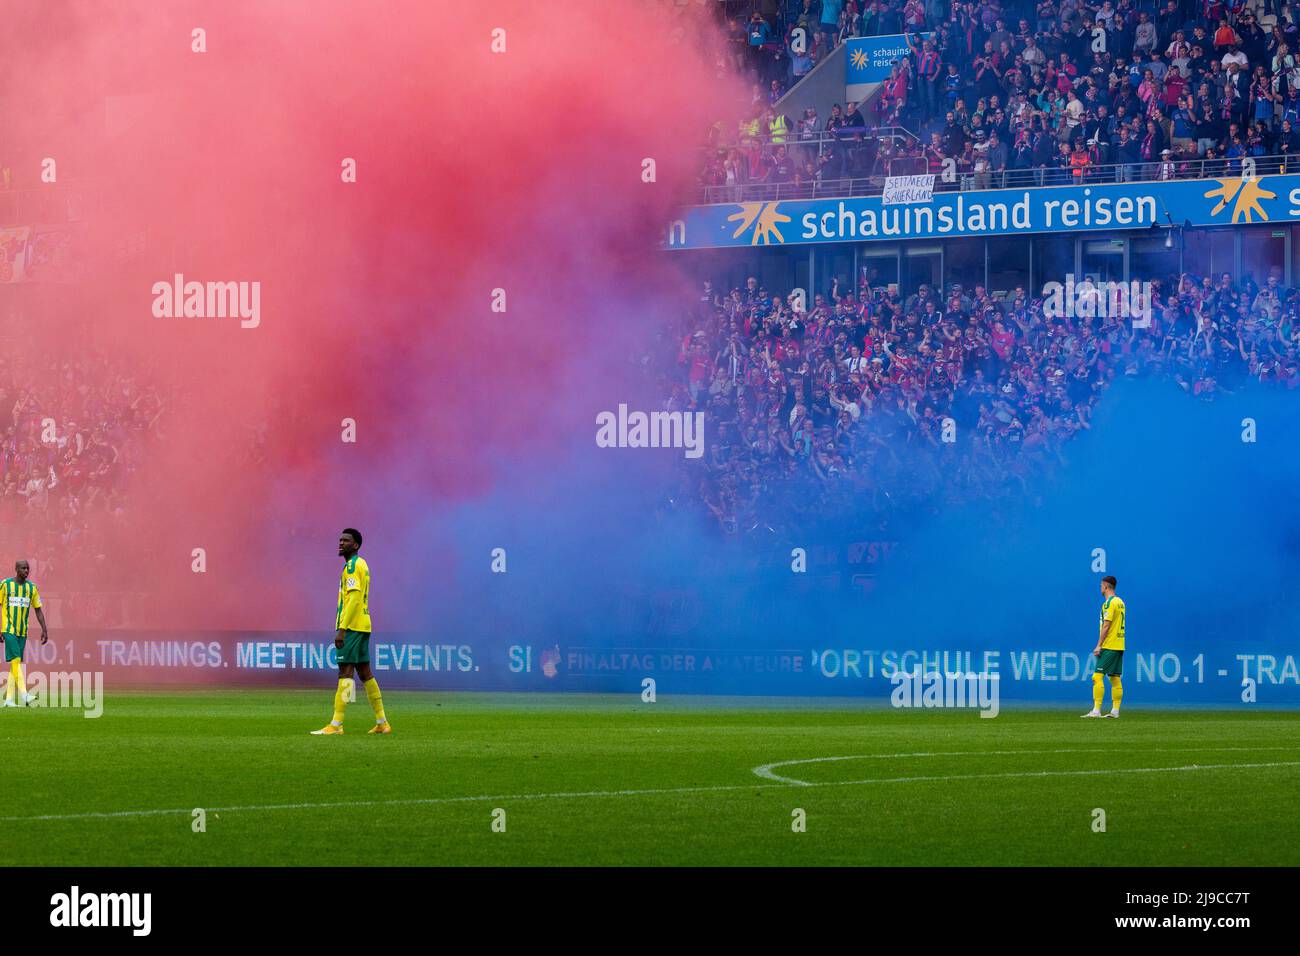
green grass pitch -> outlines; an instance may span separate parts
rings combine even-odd
[[[346,735],[322,739],[306,733],[326,721],[331,688],[319,689],[111,694],[99,720],[72,710],[0,710],[5,804],[0,820],[16,854],[8,862],[29,865],[491,865],[674,864],[819,865],[1295,865],[1300,862],[1300,822],[1293,799],[1300,790],[1300,712],[1128,709],[1120,721],[1079,719],[1088,700],[1071,709],[1005,709],[993,720],[970,711],[894,710],[857,701],[678,698],[643,704],[638,697],[389,692],[384,697],[396,733],[386,738],[365,735],[372,719],[364,699],[349,707]],[[206,810],[206,833],[193,830],[192,809]],[[1106,833],[1093,832],[1094,807],[1106,811]],[[806,832],[791,831],[796,808],[806,813]],[[754,769],[774,764],[769,773],[812,786],[757,776]],[[505,809],[505,833],[491,829],[496,808]]]

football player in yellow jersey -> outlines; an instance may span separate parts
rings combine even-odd
[[[369,649],[372,627],[368,607],[370,580],[368,565],[358,554],[362,541],[362,534],[354,528],[347,528],[340,534],[338,554],[345,559],[340,581],[335,627],[335,645],[338,650],[339,681],[334,700],[333,719],[326,726],[310,733],[317,735],[342,735],[345,705],[355,697],[354,671],[361,679],[376,719],[375,726],[370,729],[370,734],[390,734],[392,730],[386,718],[379,687],[371,671]]]
[[[1103,717],[1118,718],[1122,697],[1121,675],[1123,654],[1125,649],[1126,613],[1124,602],[1115,593],[1117,579],[1109,574],[1102,579],[1100,587],[1103,598],[1098,642],[1092,654],[1098,659],[1093,678],[1093,691],[1094,707],[1083,717]],[[1109,676],[1112,690],[1112,710],[1103,716],[1100,711],[1105,693],[1104,676]]]
[[[41,645],[48,643],[48,630],[42,609],[40,594],[34,583],[29,580],[30,568],[28,560],[18,560],[15,565],[15,576],[0,582],[0,631],[3,635],[5,658],[10,664],[10,677],[5,688],[3,707],[16,707],[15,690],[24,704],[32,704],[33,696],[27,693],[22,665],[28,633],[28,622],[33,609],[41,628]]]

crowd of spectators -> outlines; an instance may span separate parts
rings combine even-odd
[[[941,6],[917,0],[875,0],[871,3],[800,0],[798,14],[784,14],[786,62],[791,33],[798,24],[835,11],[836,29],[817,33],[813,57],[845,36],[905,33],[912,53],[896,62],[876,95],[866,102],[835,105],[829,115],[784,116],[772,108],[797,73],[778,76],[759,52],[735,58],[754,80],[751,102],[737,121],[714,126],[701,184],[716,187],[764,183],[815,184],[826,180],[953,169],[962,185],[976,188],[1037,183],[1237,175],[1245,158],[1288,157],[1300,150],[1300,29],[1289,3],[1236,0],[1042,0],[982,0]],[[900,127],[909,135],[881,139],[872,131]],[[772,46],[773,31],[761,31],[757,52]]]
[[[1032,482],[1064,463],[1063,450],[1070,437],[1087,428],[1100,393],[1121,376],[1159,377],[1204,402],[1253,382],[1289,389],[1300,387],[1300,289],[1283,287],[1276,269],[1261,279],[1186,275],[1153,280],[1149,328],[1124,318],[1048,315],[1044,302],[1021,287],[996,299],[985,287],[920,288],[904,297],[863,281],[855,292],[836,283],[799,310],[799,299],[762,288],[753,277],[743,287],[725,291],[705,282],[696,307],[686,311],[675,365],[666,382],[667,408],[706,412],[707,451],[701,466],[683,470],[684,486],[674,500],[702,508],[730,535],[872,514],[883,521],[912,509],[933,510],[954,502],[995,501],[1003,494],[1031,494]]]
[[[159,438],[167,401],[157,388],[143,384],[136,376],[100,357],[19,359],[0,355],[0,530],[8,544],[8,554],[28,557],[34,578],[47,590],[69,580],[117,588],[134,579],[139,570],[105,556],[123,553],[123,543],[128,537],[124,508],[125,491],[146,444]],[[120,536],[116,543],[106,540],[113,533]]]
[[[808,73],[834,48],[851,37],[902,33],[904,21],[902,11],[906,6],[913,29],[926,29],[944,15],[944,0],[907,0],[906,4],[860,4],[852,0],[751,0],[747,3],[724,2],[719,9],[726,16],[724,57],[735,75],[749,75],[773,102]]]

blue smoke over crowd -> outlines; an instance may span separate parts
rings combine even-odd
[[[1068,445],[1065,466],[1030,481],[1031,493],[922,512],[897,532],[898,543],[865,595],[847,581],[850,543],[872,535],[872,511],[846,512],[808,534],[757,534],[727,539],[695,512],[672,510],[665,502],[679,451],[575,447],[566,465],[549,465],[544,476],[518,461],[490,498],[451,510],[436,523],[467,554],[482,554],[482,567],[454,577],[434,600],[436,627],[492,639],[601,648],[682,649],[938,648],[979,652],[983,647],[1058,646],[1085,655],[1095,640],[1099,577],[1114,573],[1129,608],[1129,647],[1156,653],[1192,642],[1230,663],[1236,651],[1290,647],[1298,620],[1295,573],[1300,564],[1300,501],[1292,492],[1300,478],[1299,410],[1289,394],[1250,386],[1208,402],[1195,400],[1168,381],[1119,379],[1101,399],[1090,428]],[[742,676],[712,682],[711,690],[745,692],[755,684]],[[507,573],[489,574],[489,551],[506,548]],[[795,547],[815,557],[804,575],[791,570]]]

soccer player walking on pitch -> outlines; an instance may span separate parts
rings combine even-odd
[[[1125,620],[1126,614],[1124,602],[1115,593],[1117,578],[1109,575],[1102,578],[1100,587],[1103,598],[1098,643],[1092,654],[1098,659],[1093,678],[1093,691],[1094,707],[1084,717],[1104,717],[1118,718],[1122,697],[1121,673],[1125,641]],[[1105,693],[1103,675],[1110,676],[1112,695],[1112,710],[1103,716],[1100,711]]]
[[[10,664],[10,678],[5,688],[4,707],[15,707],[15,690],[24,704],[33,703],[33,696],[27,693],[22,664],[27,638],[29,616],[34,609],[41,628],[41,645],[48,643],[48,629],[43,613],[39,592],[34,583],[29,580],[30,568],[28,560],[18,560],[15,565],[15,576],[0,582],[0,631],[3,635],[5,658]]]
[[[375,715],[376,723],[369,734],[390,734],[392,730],[385,716],[379,687],[371,671],[369,649],[372,627],[368,609],[370,574],[367,563],[357,553],[362,543],[362,534],[354,528],[347,528],[340,534],[338,554],[345,559],[339,588],[335,643],[338,649],[339,681],[334,700],[333,719],[324,728],[310,732],[315,735],[334,735],[343,733],[344,710],[347,702],[355,697],[354,671],[363,680],[366,693]]]

